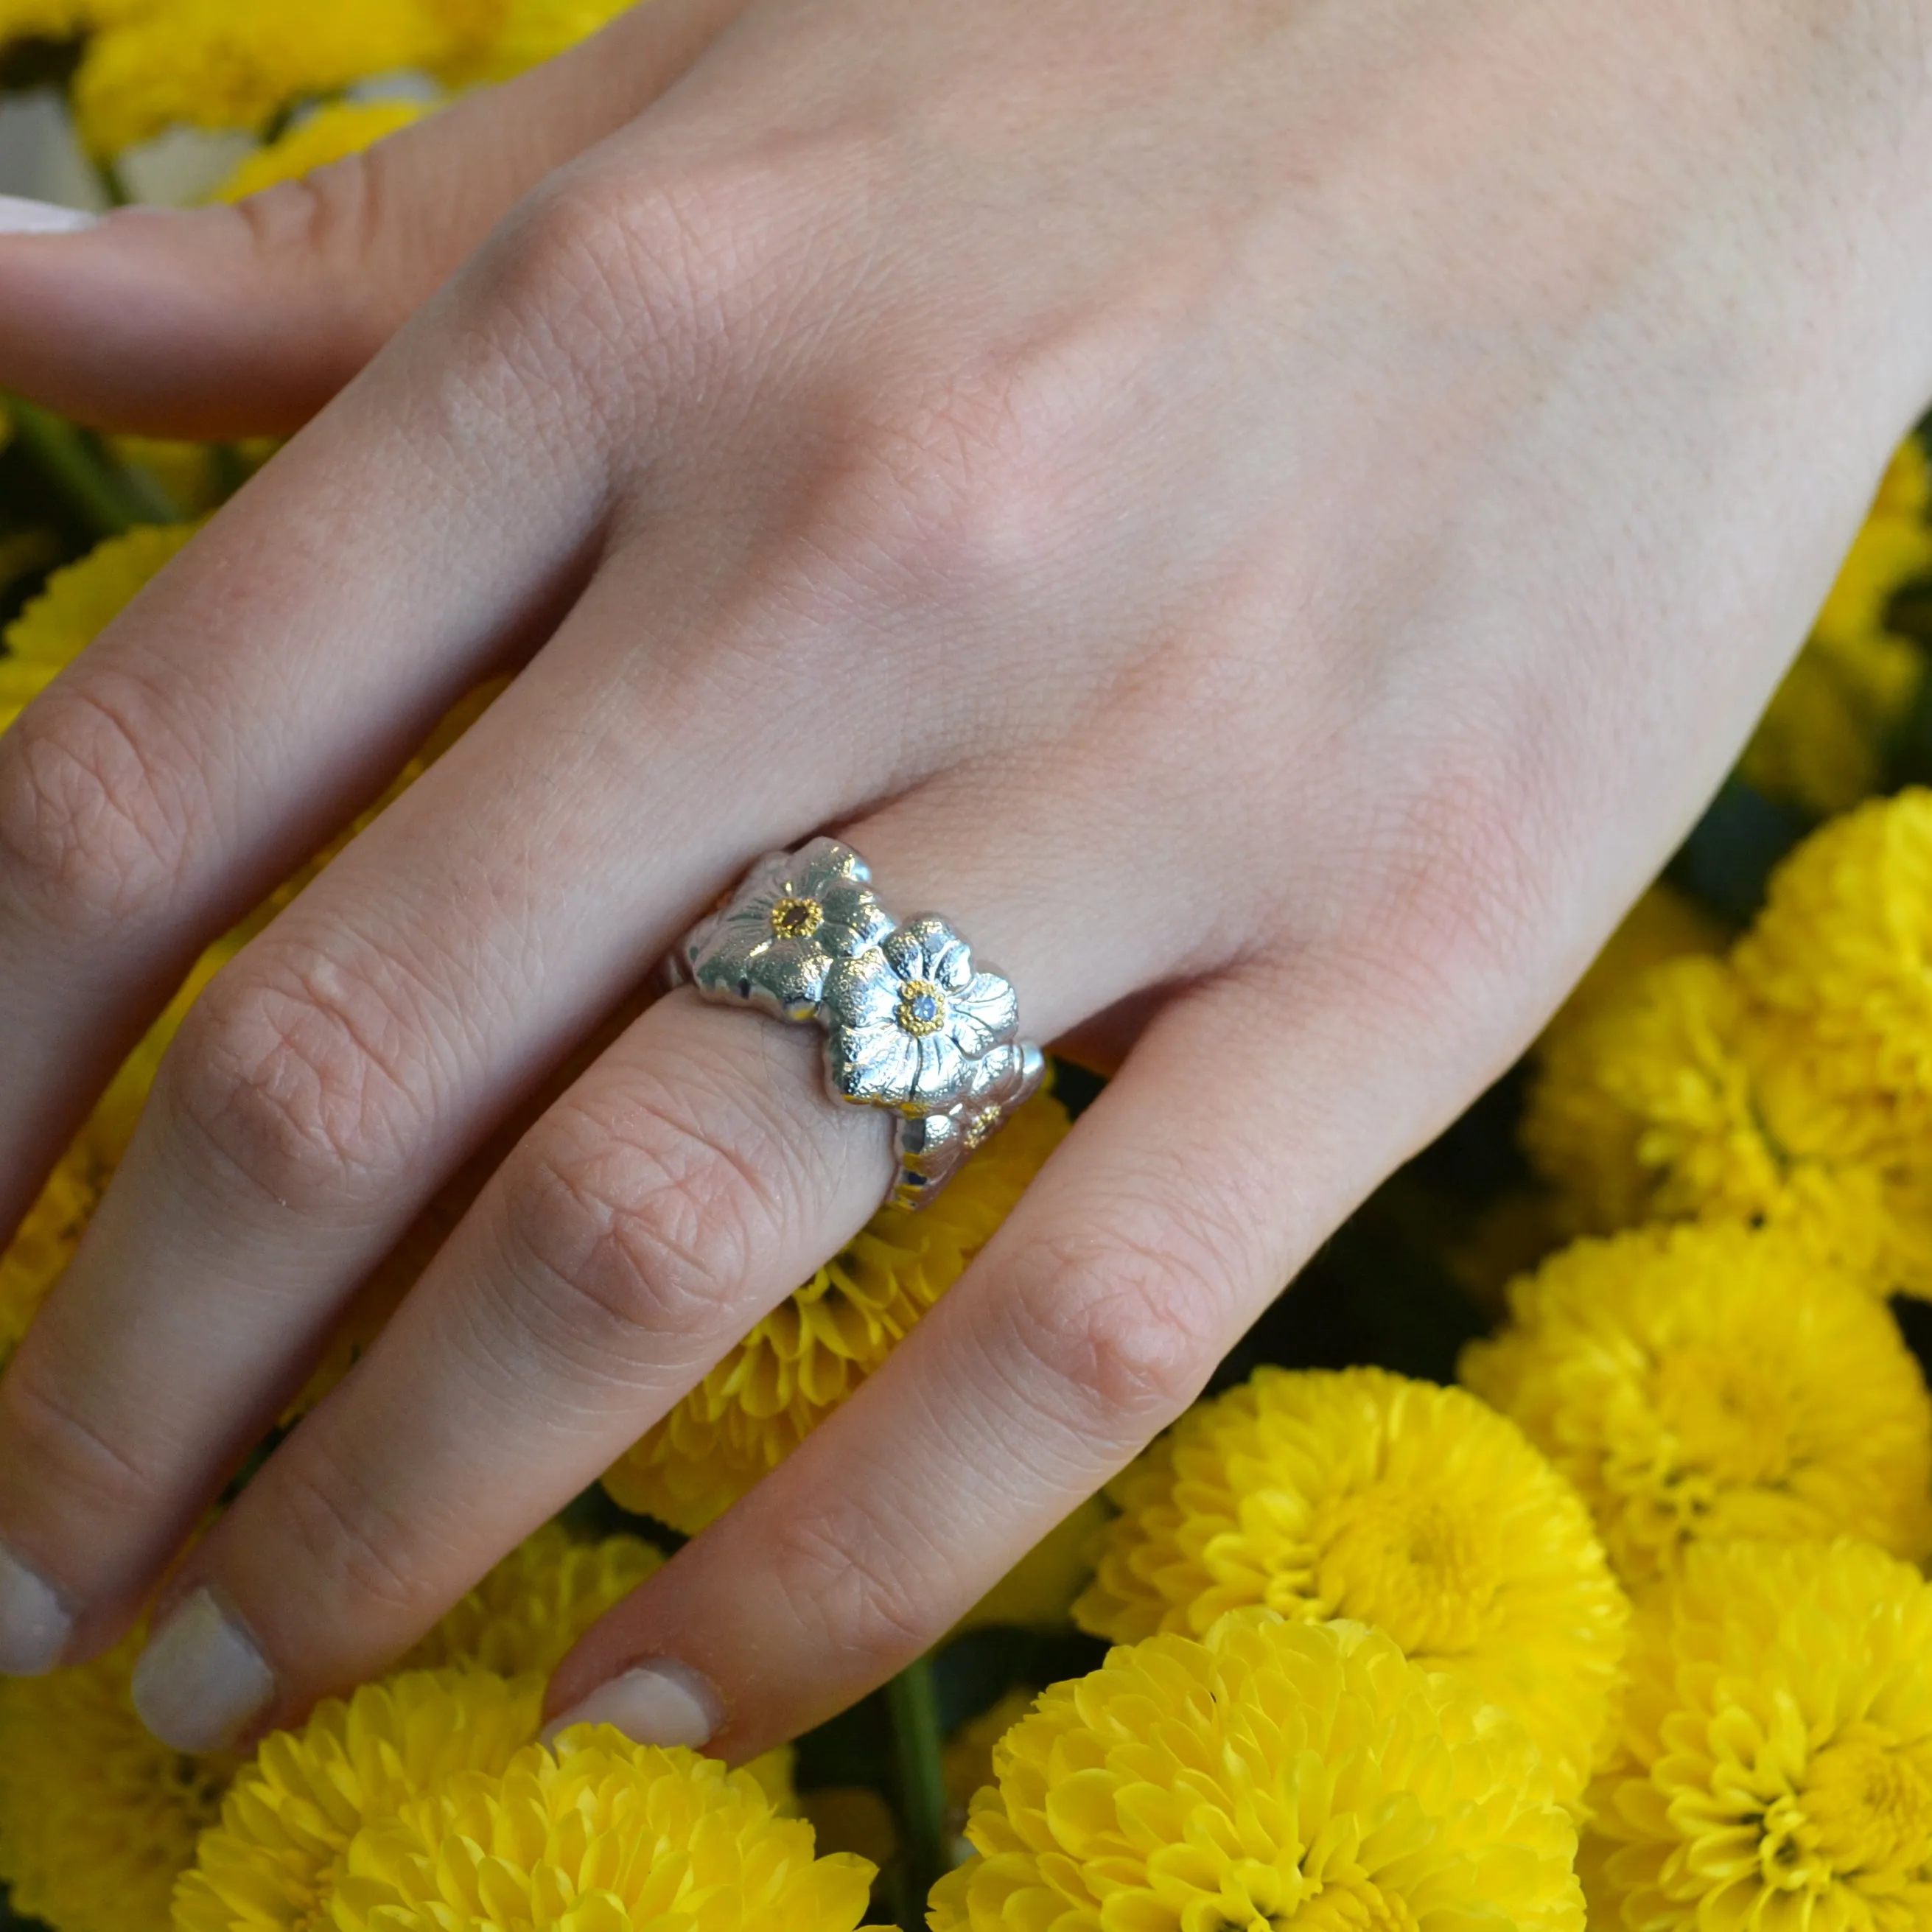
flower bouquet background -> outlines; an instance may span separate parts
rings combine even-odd
[[[1233,1352],[1199,1406],[1031,1555],[932,1655],[830,1725],[738,1772],[590,1727],[536,1742],[542,1678],[588,1625],[784,1456],[870,1373],[964,1269],[1098,1084],[1070,1066],[926,1212],[888,1208],[763,1322],[588,1493],[499,1565],[389,1672],[238,1757],[186,1758],[147,1736],[128,1698],[139,1633],[80,1667],[0,1684],[0,1925],[74,1932],[405,1932],[543,1927],[561,1932],[842,1932],[862,1921],[990,1932],[1445,1932],[1483,1928],[1906,1932],[1932,1912],[1932,1416],[1922,1363],[1932,1318],[1932,563],[1928,464],[1916,439],[1898,452],[1832,595],[1732,779],[1522,1064],[1361,1209]],[[328,164],[596,31],[614,0],[0,0],[0,188],[88,204],[242,196]],[[0,731],[274,451],[99,436],[14,401],[0,415]],[[0,1258],[0,1361],[25,1334],[113,1173],[172,1030],[208,979],[353,835],[351,827],[206,956],[105,1095]],[[346,1372],[469,1198],[459,1182],[364,1294],[281,1427]],[[492,700],[485,687],[446,718],[373,812],[412,782]]]

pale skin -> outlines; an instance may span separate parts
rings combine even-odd
[[[307,427],[0,744],[0,1222],[12,1226],[122,1052],[196,953],[370,797],[448,704],[491,670],[522,667],[510,694],[213,983],[170,1054],[135,1142],[71,1268],[0,1385],[0,1541],[69,1618],[39,1664],[98,1652],[164,1582],[160,1617],[205,1588],[266,1664],[266,1690],[152,1700],[176,1743],[254,1733],[382,1669],[503,1552],[585,1485],[874,1208],[890,1175],[884,1118],[825,1096],[812,1034],[676,994],[631,1018],[566,1082],[551,1076],[752,857],[830,829],[863,852],[890,907],[940,910],[1018,986],[1024,1028],[1120,1070],[967,1276],[856,1400],[580,1645],[551,1686],[554,1716],[641,1660],[674,1660],[734,1759],[821,1720],[910,1659],[1192,1399],[1218,1359],[1354,1203],[1510,1062],[1711,794],[1808,626],[1893,444],[1932,394],[1932,112],[1920,10],[1901,1],[994,0],[923,9],[871,0],[658,0],[554,66],[241,211],[127,214],[86,235],[0,238],[0,381],[95,423],[201,436]],[[341,1306],[459,1167],[488,1178],[376,1347],[184,1558],[210,1498],[302,1379]]]

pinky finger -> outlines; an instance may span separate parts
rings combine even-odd
[[[920,1654],[1034,1544],[1187,1406],[1228,1348],[1360,1196],[1436,1126],[1401,1043],[1369,1036],[1388,1017],[1354,992],[1354,1017],[1304,985],[1299,1004],[1252,980],[1226,978],[1174,999],[968,1274],[867,1386],[735,1508],[588,1634],[553,1680],[550,1712],[612,1722],[646,1743],[674,1710],[688,1743],[694,1706],[706,1711],[710,1749],[740,1761],[832,1715]],[[1463,1070],[1442,1069],[1444,1086],[1455,1090]]]

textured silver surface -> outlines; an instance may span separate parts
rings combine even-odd
[[[898,1168],[890,1198],[898,1205],[914,1208],[934,1196],[950,1180],[968,1157],[995,1133],[1012,1114],[1040,1090],[1046,1067],[1040,1048],[1029,1041],[997,1045],[975,1064],[967,1093],[950,1109],[920,1116],[903,1116],[896,1123],[894,1139]]]
[[[1017,998],[1010,982],[992,968],[975,966],[969,946],[943,919],[931,915],[896,924],[870,890],[870,869],[849,846],[819,837],[793,853],[772,853],[758,860],[725,903],[697,923],[662,966],[668,984],[692,983],[702,998],[824,1028],[827,1083],[840,1099],[896,1112],[896,1177],[889,1198],[914,1207],[935,1196],[971,1151],[1041,1084],[1046,1063],[1038,1046],[1017,1040]]]

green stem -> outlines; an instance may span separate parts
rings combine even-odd
[[[220,442],[208,446],[217,492],[220,501],[225,502],[232,496],[248,479],[252,472],[250,464],[239,447],[232,442]]]
[[[93,158],[94,170],[103,194],[111,208],[128,206],[134,199],[117,162],[110,158],[98,155]]]
[[[100,538],[121,535],[137,524],[178,521],[178,513],[113,461],[103,450],[97,438],[35,406],[10,397],[6,401],[19,442],[87,527]]]
[[[942,1742],[936,1689],[931,1658],[920,1658],[890,1682],[885,1689],[893,1742],[898,1803],[903,1835],[902,1921],[909,1932],[918,1932],[924,1925],[926,1901],[932,1887],[952,1864],[946,1821],[946,1800],[941,1761]]]

